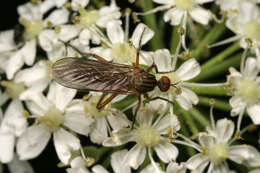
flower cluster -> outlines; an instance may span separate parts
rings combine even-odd
[[[33,170],[30,160],[38,157],[53,145],[48,145],[52,139],[60,167],[68,173],[106,173],[110,172],[121,173],[139,172],[144,173],[204,173],[228,173],[238,171],[254,173],[260,173],[260,152],[257,148],[260,117],[260,0],[142,0],[136,1],[128,1],[138,8],[131,9],[126,5],[119,7],[115,0],[109,2],[92,0],[33,0],[17,7],[19,23],[16,28],[0,32],[0,173],[5,169],[1,164],[6,164],[11,173],[21,172],[26,173],[40,172]],[[64,67],[59,61],[67,57],[83,62]],[[81,70],[85,62],[93,62],[86,70]],[[108,64],[107,72],[98,71],[104,64]],[[139,79],[141,73],[149,74],[153,77]],[[62,69],[59,77],[55,76],[55,69]],[[123,80],[114,77],[119,71]],[[214,116],[213,109],[217,109],[219,116]],[[101,77],[110,79],[104,82]],[[150,92],[151,85],[156,85]],[[113,69],[117,67],[126,71]],[[157,82],[150,83],[151,78]],[[87,85],[81,84],[87,81]]]

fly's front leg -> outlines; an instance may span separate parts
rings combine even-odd
[[[163,100],[171,104],[174,104],[174,102],[162,97],[157,96],[157,97],[150,98],[147,93],[143,95],[145,96],[144,97],[149,101],[157,100],[158,99]]]
[[[98,60],[98,61],[107,62],[109,62],[100,56],[92,53],[82,53],[83,56],[91,56]]]
[[[136,119],[138,111],[141,105],[141,95],[139,94],[137,95],[138,99],[137,107],[136,107],[132,122],[132,126],[131,129],[135,128],[134,127],[134,126]]]
[[[102,103],[103,98],[104,100],[105,95],[103,94],[97,104],[96,108],[99,110],[103,109],[106,105],[112,101],[112,100],[119,94],[115,93],[110,96]]]
[[[139,59],[140,51],[142,47],[142,45],[141,44],[145,29],[146,28],[144,28],[141,34],[138,47],[137,49],[136,58],[136,67],[140,66],[139,65]]]

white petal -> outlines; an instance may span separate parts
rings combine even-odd
[[[4,132],[10,133],[16,136],[19,136],[26,130],[27,124],[26,118],[23,116],[23,112],[24,110],[21,101],[17,100],[13,100],[9,105],[5,113],[1,126],[1,131]]]
[[[260,113],[260,104],[257,104],[253,105],[249,107],[248,107],[247,111],[254,124],[259,125],[260,123],[260,115],[259,117]]]
[[[106,120],[104,117],[99,117],[95,118],[96,122],[92,124],[92,131],[90,135],[90,140],[95,143],[100,144],[106,139],[107,139],[108,136]]]
[[[153,2],[161,4],[164,4],[169,5],[167,4],[171,5],[174,5],[174,1],[172,0],[153,0]]]
[[[56,6],[56,7],[60,8],[61,7],[65,4],[67,0],[52,0],[55,2]]]
[[[221,164],[217,165],[214,165],[213,171],[211,172],[216,173],[230,173],[229,168],[227,164]]]
[[[118,22],[112,21],[114,22],[109,22],[107,25],[107,34],[109,38],[113,45],[114,44],[119,42],[123,42],[124,40],[124,32],[120,23]]]
[[[207,25],[208,23],[211,18],[211,16],[210,12],[209,12],[206,10],[200,7],[196,7],[194,8],[189,12],[192,18],[197,22],[204,25]]]
[[[139,63],[144,65],[151,66],[153,63],[153,56],[154,52],[148,51],[140,51],[140,56]]]
[[[53,12],[45,19],[45,23],[51,22],[53,25],[54,26],[64,24],[68,22],[69,12],[66,8],[60,8],[62,9],[58,9]]]
[[[20,136],[20,137],[17,142],[17,154],[18,154],[20,159],[23,160],[31,159],[37,157],[43,150],[47,144],[51,136],[51,134],[47,131],[40,125],[34,125],[30,127]]]
[[[54,4],[53,0],[46,0],[44,1],[43,1],[39,4],[41,13],[43,14],[52,8],[56,7],[55,6],[55,2]]]
[[[163,17],[165,22],[171,21],[170,22],[170,24],[173,25],[179,25],[181,22],[182,18],[184,14],[185,13],[181,10],[177,8],[173,8],[169,10],[164,14],[164,16]]]
[[[59,39],[65,42],[67,42],[72,39],[78,35],[80,31],[79,27],[78,27],[74,25],[61,25],[60,28],[60,32],[58,34]]]
[[[124,159],[125,159],[129,166],[130,166],[134,169],[137,169],[143,162],[145,158],[146,154],[146,148],[142,147],[138,146],[140,145],[135,145],[126,155]]]
[[[252,78],[254,79],[257,75],[259,72],[259,70],[257,62],[255,58],[247,58],[245,66],[243,73],[243,76]]]
[[[73,10],[76,11],[81,7],[84,7],[82,8],[86,7],[89,2],[89,0],[72,0],[71,5]]]
[[[172,144],[166,141],[164,141],[160,142],[158,145],[154,146],[156,147],[154,148],[158,156],[161,160],[162,161],[166,163],[168,163],[172,161],[175,161],[178,154],[179,153],[177,148]]]
[[[10,162],[13,158],[14,150],[15,140],[15,136],[13,134],[0,132],[0,160],[2,163],[6,163]]]
[[[199,140],[200,144],[204,147],[208,148],[212,147],[210,146],[215,143],[215,135],[214,137],[206,134],[207,133],[199,133]]]
[[[188,169],[199,171],[197,172],[199,173],[203,172],[203,171],[206,167],[208,165],[209,161],[207,157],[201,154],[197,154],[193,156],[186,162],[186,165]]]
[[[172,59],[170,53],[168,49],[159,49],[161,50],[157,50],[154,55],[154,62],[156,65],[158,69],[158,71],[162,72],[166,72],[174,70],[172,67],[172,62],[171,64]]]
[[[230,104],[232,108],[231,115],[231,116],[235,116],[240,114],[245,108],[245,103],[243,102],[241,97],[239,96],[233,96],[229,101]]]
[[[185,166],[185,164],[181,164],[179,165],[175,162],[171,162],[167,167],[166,172],[169,173],[186,173],[186,169],[187,169]]]
[[[113,110],[113,114],[112,112],[111,115],[108,115],[107,118],[109,122],[109,123],[113,130],[114,130],[125,127],[129,126],[129,121],[123,112],[122,112],[118,110]]]
[[[14,49],[15,49],[16,45],[15,47],[14,36],[14,30],[9,30],[1,32],[0,33],[0,52],[10,51]]]
[[[176,73],[181,80],[184,81],[191,79],[198,75],[200,72],[200,66],[198,62],[193,58],[191,59],[190,59],[184,62],[178,69],[177,71],[176,69]]]
[[[235,129],[233,121],[229,120],[225,118],[225,119],[218,120],[216,126],[216,130],[217,140],[223,142],[227,142],[232,136],[234,132],[234,127]]]
[[[119,150],[121,151],[114,152],[111,156],[111,165],[115,173],[131,173],[130,167],[125,163],[123,157],[124,159],[124,155],[125,157],[128,151],[126,150]]]
[[[36,55],[36,40],[34,39],[29,40],[31,41],[26,42],[22,49],[20,50],[23,57],[24,61],[27,65],[32,65],[35,59]]]
[[[64,87],[59,84],[55,82],[54,82],[50,84],[50,86],[49,91],[47,97],[59,110],[64,111],[66,107],[72,100],[76,94],[76,91],[77,90]]]
[[[40,9],[38,5],[35,5],[29,2],[28,3],[18,6],[17,10],[20,17],[21,17],[27,20],[31,21],[38,20],[42,18],[42,12],[41,14]]]
[[[81,147],[79,139],[73,135],[62,128],[61,128],[55,132],[54,133],[54,143],[57,154],[59,158],[64,164],[68,164],[69,160],[71,157],[71,152],[81,149],[79,148]]]
[[[34,173],[34,171],[32,167],[28,161],[22,161],[17,158],[17,157],[13,157],[15,158],[8,164],[8,169],[9,169],[11,173]]]
[[[154,33],[151,29],[144,24],[142,23],[141,23],[137,25],[132,35],[131,40],[133,44],[137,49],[139,46],[140,39],[142,39],[141,41],[141,45],[144,45],[145,44],[153,37]]]
[[[8,62],[6,69],[6,73],[8,80],[12,79],[15,73],[24,65],[24,61],[22,57],[21,52],[17,51],[13,56],[11,56]]]
[[[88,118],[84,116],[84,102],[81,100],[73,100],[71,104],[66,108],[64,116],[64,125],[76,132],[83,135],[88,135],[90,129],[89,128],[90,124],[93,123],[94,120],[90,117],[88,117]]]
[[[195,0],[196,3],[201,4],[214,1],[215,0]]]
[[[258,150],[252,146],[247,145],[246,148],[244,146],[243,149],[246,150],[247,154],[244,156],[248,156],[244,158],[244,160],[243,164],[244,164],[249,167],[257,167],[259,166],[260,158],[260,154]]]
[[[197,95],[192,91],[186,88],[182,88],[184,87],[181,88],[182,92],[181,94],[177,96],[176,100],[180,105],[183,109],[188,110],[192,107],[193,104],[197,104],[199,100]]]
[[[250,146],[246,145],[234,145],[229,148],[229,159],[230,159],[235,162],[239,164],[240,164],[247,160],[255,158],[255,154],[256,154],[252,148]]]
[[[109,173],[104,167],[100,165],[97,165],[92,168],[93,173]]]
[[[29,92],[24,92],[20,97],[21,100],[25,100],[28,107],[31,112],[36,115],[41,115],[48,111],[49,109],[52,105],[45,96],[41,93],[33,91],[27,91]]]
[[[119,129],[115,130],[112,132],[112,136],[109,138],[105,140],[104,139],[103,145],[106,146],[118,146],[126,143],[132,140],[132,133],[131,129],[127,128],[122,128],[124,129]]]
[[[48,70],[48,66],[45,61],[40,61],[32,67],[31,68],[27,68],[18,72],[15,77],[14,81],[17,83],[22,82],[28,87],[29,87],[35,91],[36,92],[40,92],[44,90],[47,86],[49,81]]]
[[[155,127],[160,133],[167,132],[167,130],[170,130],[168,129],[173,127],[175,131],[178,131],[180,128],[180,124],[178,120],[176,115],[168,115],[168,114],[164,116],[158,123]]]

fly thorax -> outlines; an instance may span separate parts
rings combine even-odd
[[[121,43],[116,43],[112,45],[111,56],[112,57],[114,62],[121,63],[128,63],[130,62],[131,64],[135,63],[136,54],[136,50],[133,46],[126,42],[119,42]]]
[[[13,99],[15,99],[19,98],[20,94],[24,91],[26,90],[26,85],[25,87],[24,83],[17,83],[13,81],[3,81],[2,80],[1,85],[6,88],[6,91],[9,96]]]
[[[96,108],[97,104],[99,100],[100,96],[92,96],[86,103],[85,105],[84,103],[84,113],[85,117],[104,117],[108,115],[108,112],[111,106],[109,105],[111,104],[108,104],[103,108],[100,110]]]
[[[218,142],[214,144],[209,147],[207,151],[207,154],[211,162],[212,162],[217,165],[221,163],[227,159],[229,154],[229,148],[227,143],[222,142]]]
[[[134,134],[136,141],[140,146],[145,147],[151,147],[155,146],[159,143],[160,139],[160,135],[159,131],[150,125],[142,125],[136,129],[134,133]]]
[[[257,82],[253,80],[248,78],[249,79],[242,79],[239,84],[235,92],[235,95],[237,95],[243,98],[243,101],[245,101],[247,105],[252,105],[258,103],[260,98],[260,87]]]
[[[45,28],[45,26],[42,20],[29,21],[23,18],[19,18],[19,23],[24,26],[25,30],[24,34],[23,36],[25,40],[30,40],[38,36]]]
[[[252,40],[260,40],[260,22],[255,21],[252,21],[248,22],[242,25],[242,30],[244,35],[248,38]]]
[[[87,11],[83,8],[79,8],[79,11],[80,15],[75,17],[74,19],[74,23],[77,24],[79,24],[83,26],[84,27],[89,27],[95,24],[96,24],[97,20],[99,19],[99,15],[98,11],[95,10]]]
[[[54,106],[53,106],[51,107],[50,107],[48,111],[43,115],[38,118],[37,121],[43,125],[46,129],[47,130],[50,132],[54,132],[58,130],[63,123],[64,121],[63,112],[58,109]]]
[[[195,0],[176,0],[175,3],[176,7],[179,9],[186,11],[192,10],[195,4]]]

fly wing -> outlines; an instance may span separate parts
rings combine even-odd
[[[77,89],[84,89],[94,91],[102,91],[120,93],[129,93],[129,81],[130,77],[129,72],[131,73],[134,69],[130,67],[132,66],[118,65],[108,62],[104,62],[83,58],[64,58],[59,60],[54,63],[52,68],[54,80],[60,84],[67,87]]]

